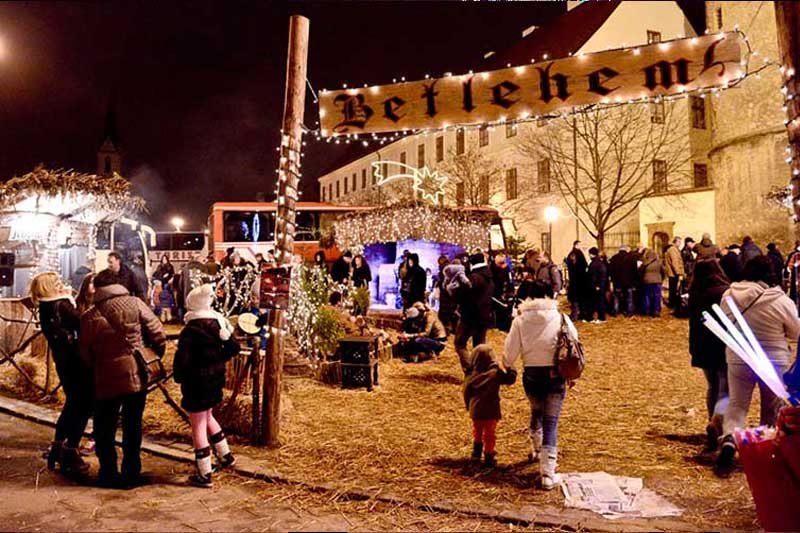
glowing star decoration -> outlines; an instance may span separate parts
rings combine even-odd
[[[427,200],[436,205],[444,195],[444,188],[448,178],[445,176],[440,176],[437,170],[431,170],[426,166],[418,169],[403,163],[391,161],[372,162],[373,171],[377,181],[377,186],[382,186],[388,183],[401,179],[411,179],[414,192],[417,195],[423,200]],[[398,167],[398,173],[385,175],[384,170],[389,174],[391,167]]]

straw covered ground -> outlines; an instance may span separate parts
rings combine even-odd
[[[341,389],[306,378],[287,377],[285,396],[288,400],[281,433],[282,447],[274,451],[247,446],[244,438],[231,439],[241,452],[263,460],[287,477],[322,483],[336,482],[344,489],[359,487],[429,503],[445,500],[481,507],[513,508],[527,505],[560,506],[563,498],[559,491],[545,493],[536,489],[537,465],[527,464],[529,408],[520,381],[502,391],[503,419],[498,428],[498,469],[492,472],[469,465],[471,447],[471,425],[461,397],[462,373],[451,345],[438,360],[409,365],[398,359],[380,365],[380,386],[373,391]],[[709,469],[713,456],[703,453],[705,420],[705,382],[700,371],[689,366],[687,322],[666,316],[662,318],[611,319],[604,325],[578,324],[588,357],[588,368],[565,402],[559,428],[560,472],[606,471],[610,474],[643,477],[646,485],[685,510],[684,519],[701,527],[751,529],[756,526],[755,509],[741,469],[728,480],[718,480]],[[145,414],[146,433],[189,441],[188,429],[157,392],[151,394]],[[498,354],[502,353],[504,334],[494,331],[488,338]],[[176,385],[170,384],[176,398],[181,397]],[[759,411],[754,403],[750,416]]]

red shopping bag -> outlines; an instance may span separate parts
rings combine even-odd
[[[767,531],[800,531],[800,468],[800,435],[784,437],[778,442],[773,440],[745,443],[741,441],[741,434],[737,433],[736,437],[740,457],[755,504],[758,517],[762,527]]]

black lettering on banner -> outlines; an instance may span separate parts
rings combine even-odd
[[[493,86],[492,87],[492,104],[501,106],[505,109],[509,108],[518,101],[518,98],[514,100],[509,99],[508,96],[509,96],[521,88],[517,85],[507,80],[505,80],[498,84]]]
[[[619,86],[612,88],[604,87],[603,83],[618,75],[618,72],[608,67],[604,67],[593,72],[588,75],[589,87],[589,91],[605,96],[610,93],[619,88]],[[603,79],[600,78],[602,74]]]
[[[397,96],[392,97],[384,101],[384,117],[395,122],[397,122],[406,115],[397,115],[396,112],[406,103],[403,99]]]
[[[435,86],[438,80],[438,79],[429,84],[423,84],[424,92],[421,96],[426,99],[426,114],[431,118],[435,116],[437,112],[436,109],[435,97],[439,94],[435,90]]]
[[[720,66],[721,68],[717,76],[722,76],[726,70],[726,66],[724,62],[714,60],[716,46],[722,42],[726,38],[724,37],[712,43],[706,50],[704,54],[704,63],[702,71],[699,73],[701,74],[715,66]]]
[[[333,130],[337,133],[343,133],[348,131],[352,127],[363,129],[374,112],[370,106],[364,104],[364,96],[360,94],[353,95],[341,94],[335,97],[334,102],[341,109],[343,120],[334,126]]]
[[[673,62],[661,61],[653,64],[643,69],[645,74],[645,82],[644,86],[651,90],[660,85],[666,89],[668,89],[676,83],[684,85],[689,83],[688,70],[689,60],[684,59],[680,59]],[[675,82],[673,82],[673,67],[675,72]]]
[[[462,107],[465,111],[470,112],[476,107],[473,105],[472,88],[472,82],[474,77],[471,75],[467,81],[462,82]]]
[[[536,67],[540,74],[540,78],[539,82],[540,88],[540,99],[547,103],[553,98],[551,87],[551,80],[556,83],[556,96],[564,102],[570,94],[567,89],[567,81],[568,77],[562,74],[556,74],[550,75],[549,71],[553,63],[552,62],[544,68]]]

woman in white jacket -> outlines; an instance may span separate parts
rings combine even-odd
[[[559,376],[555,364],[555,351],[563,319],[571,337],[576,341],[579,335],[570,319],[558,311],[558,301],[553,299],[552,287],[546,283],[538,281],[532,283],[527,298],[518,308],[519,314],[513,321],[505,343],[504,365],[511,369],[521,356],[524,368],[522,382],[531,407],[530,434],[533,460],[539,459],[542,488],[548,490],[555,488],[561,480],[556,473],[557,461],[557,425],[566,391],[566,381]]]
[[[772,262],[765,256],[757,256],[746,263],[744,270],[744,281],[734,282],[723,296],[723,302],[728,295],[732,297],[780,377],[786,372],[791,364],[792,357],[789,342],[796,342],[800,333],[800,320],[797,315],[797,308],[781,287],[769,287],[773,277]],[[758,385],[760,393],[760,424],[774,426],[782,401],[761,381],[744,361],[727,347],[726,358],[728,369],[729,403],[723,422],[724,435],[715,466],[716,473],[723,478],[730,474],[735,453],[734,429],[745,427],[754,388]]]

